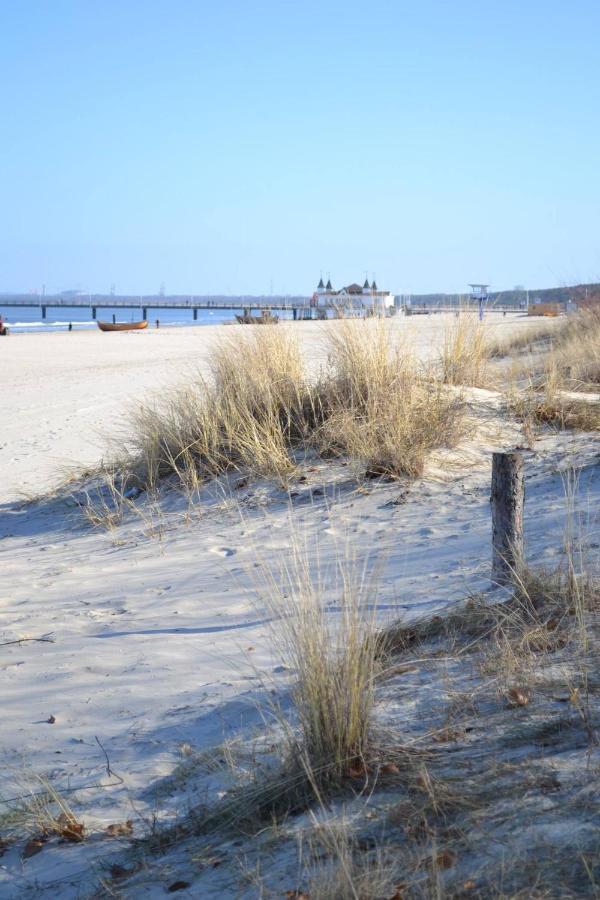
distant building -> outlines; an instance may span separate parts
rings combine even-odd
[[[325,286],[321,277],[316,291],[313,295],[313,301],[315,306],[336,306],[341,309],[352,309],[356,310],[369,309],[375,312],[385,312],[394,307],[394,296],[391,292],[378,289],[375,279],[370,285],[367,278],[362,286],[355,282],[336,290],[333,287],[330,279]]]
[[[544,303],[540,302],[535,302],[530,304],[527,311],[529,316],[534,316],[555,317],[560,315],[564,310],[563,304],[556,302],[548,302]]]

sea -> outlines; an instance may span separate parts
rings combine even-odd
[[[92,308],[62,306],[58,308],[47,307],[46,319],[42,319],[40,307],[0,306],[0,312],[11,333],[52,332],[69,330],[69,325],[75,330],[96,329],[96,321],[92,316]],[[235,321],[235,315],[244,313],[242,309],[198,309],[197,320],[193,320],[193,309],[154,309],[146,306],[149,327],[156,327],[157,319],[161,326],[182,327],[212,325]],[[133,322],[142,320],[142,308],[116,307],[97,309],[97,317],[103,321],[112,322],[114,314],[116,322]],[[293,315],[291,310],[276,311],[281,319],[291,319]]]

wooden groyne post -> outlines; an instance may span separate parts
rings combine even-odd
[[[492,580],[497,584],[504,585],[512,581],[515,573],[519,570],[523,557],[524,472],[523,454],[516,451],[507,453],[501,452],[493,452],[491,495],[492,529]]]

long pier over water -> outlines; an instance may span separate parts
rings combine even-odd
[[[22,295],[0,294],[0,306],[7,307],[39,308],[42,320],[46,319],[48,309],[61,307],[90,309],[91,319],[95,319],[97,310],[110,308],[139,309],[143,319],[147,319],[147,310],[172,309],[192,310],[195,321],[199,310],[211,309],[251,311],[265,309],[276,311],[289,310],[300,317],[302,311],[312,309],[311,297],[290,295],[264,296],[179,296],[149,295],[141,296],[85,294],[65,295]]]

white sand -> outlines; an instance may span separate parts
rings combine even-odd
[[[91,464],[99,459],[107,436],[111,435],[131,404],[186,378],[187,372],[202,365],[208,348],[221,338],[245,326],[233,325],[151,329],[144,332],[117,333],[83,332],[13,335],[0,343],[0,365],[3,393],[0,423],[0,502],[39,493],[54,485],[69,467]],[[448,316],[399,318],[390,321],[390,327],[399,335],[409,335],[410,345],[424,358],[430,355],[439,341]],[[279,327],[291,328],[299,335],[308,359],[313,363],[323,359],[322,337],[326,329],[336,327],[337,323],[282,323]],[[486,320],[486,329],[502,334],[537,323],[525,316],[490,313]]]
[[[161,819],[204,797],[155,792],[181,759],[181,745],[205,749],[261,723],[254,701],[265,702],[260,674],[283,686],[294,673],[279,672],[280,659],[271,656],[264,610],[252,602],[256,558],[273,562],[289,553],[291,505],[283,491],[261,482],[237,492],[233,502],[217,491],[208,492],[191,518],[181,497],[169,493],[158,508],[145,508],[145,521],[133,516],[111,533],[89,530],[76,509],[63,501],[25,505],[13,502],[18,492],[51,486],[62,462],[97,459],[93,430],[108,431],[127,404],[178,379],[223,329],[209,327],[133,335],[66,334],[13,337],[1,344],[3,372],[9,371],[2,421],[2,485],[5,501],[1,517],[0,643],[48,635],[53,643],[26,643],[0,647],[2,719],[0,796],[16,796],[26,768],[49,776],[57,788],[81,787],[73,804],[91,833],[99,834],[105,825],[134,817],[136,834],[142,834],[155,811]],[[480,424],[459,451],[433,458],[426,478],[407,488],[397,484],[357,486],[346,468],[321,462],[304,482],[294,485],[293,526],[325,567],[335,559],[337,542],[385,561],[379,598],[390,618],[444,607],[489,584],[489,485],[491,449],[517,443],[518,426],[502,422],[497,395],[473,391],[474,415]],[[92,895],[102,865],[117,852],[109,840],[91,840],[84,845],[52,844],[23,864],[21,844],[6,851],[0,869],[0,896],[10,898],[50,895],[63,899]],[[564,436],[538,445],[538,455],[528,458],[527,530],[529,554],[550,557],[560,547],[560,521],[564,503],[558,469],[571,461],[583,464],[596,458],[593,438]],[[253,889],[242,890],[238,865],[216,869],[210,892],[203,881],[189,896],[254,897]],[[157,866],[144,885],[121,896],[161,897],[183,870]],[[411,325],[418,350],[425,356],[439,333],[440,320],[394,321],[399,332]],[[309,355],[317,358],[321,325],[296,325]],[[189,880],[205,876],[186,858],[180,862]],[[108,776],[99,738],[123,784]],[[495,318],[489,327],[514,328],[518,320]]]

